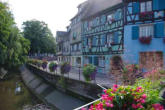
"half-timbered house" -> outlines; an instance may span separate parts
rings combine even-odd
[[[83,64],[94,64],[98,69],[98,73],[103,74],[109,72],[110,68],[110,63],[113,56],[117,56],[118,55],[123,54],[124,29],[123,14],[123,5],[122,0],[91,0],[92,5],[91,6],[86,15],[83,19],[82,32],[82,42]]]
[[[146,70],[150,70],[158,67],[163,68],[165,63],[165,22],[164,24],[165,18],[165,0],[123,0],[124,2],[124,51],[123,60],[126,62],[134,64],[139,64],[140,67],[145,69]]]

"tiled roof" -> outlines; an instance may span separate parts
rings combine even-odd
[[[87,0],[90,2],[87,2],[91,4],[88,6],[90,6],[87,12],[84,17],[85,18],[95,15],[97,13],[109,8],[121,3],[122,3],[122,0]]]

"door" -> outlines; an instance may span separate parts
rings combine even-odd
[[[163,68],[163,52],[141,52],[140,55],[140,63],[139,64],[141,68],[146,68],[144,69],[150,70],[158,68]]]

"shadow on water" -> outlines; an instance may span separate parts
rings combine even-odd
[[[31,94],[32,93],[26,88],[21,79],[19,72],[9,72],[9,75],[6,76],[4,80],[0,80],[0,110],[22,110],[23,106],[26,105],[33,105],[39,103],[41,103],[35,96]],[[16,95],[15,93],[16,83],[17,81],[18,83],[21,87],[22,92]]]

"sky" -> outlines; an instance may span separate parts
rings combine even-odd
[[[16,22],[18,27],[21,29],[22,25],[23,22],[25,21],[34,19],[46,22],[48,25],[48,26],[55,37],[56,31],[66,31],[66,25],[67,27],[70,23],[70,19],[76,14],[78,10],[77,7],[78,5],[87,0],[1,0],[8,2],[11,10],[14,15],[15,21]]]

